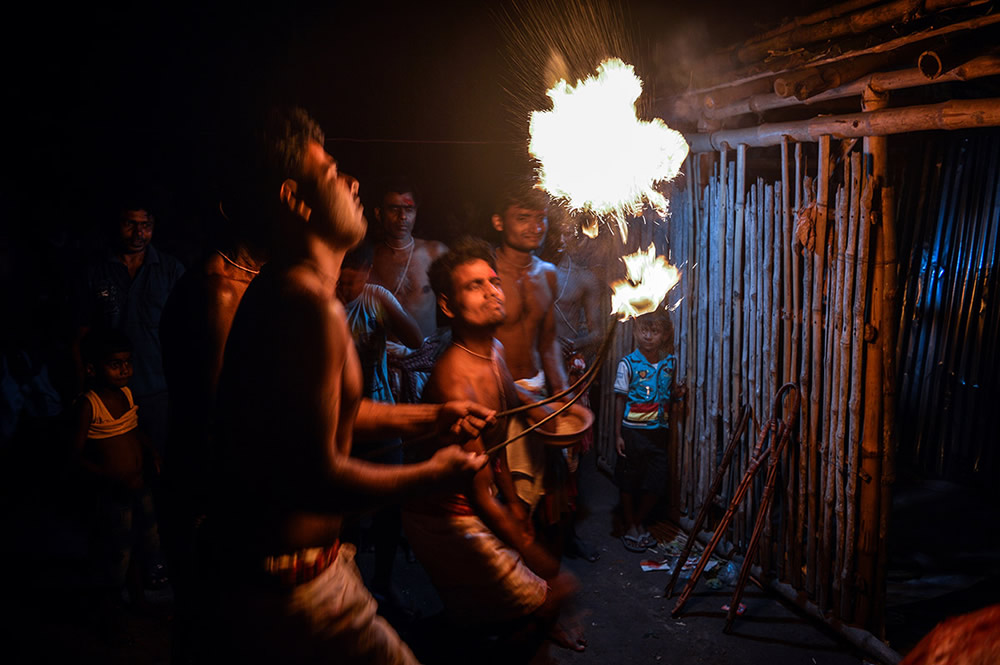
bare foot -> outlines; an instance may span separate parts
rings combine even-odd
[[[582,652],[586,649],[587,643],[582,626],[574,619],[569,619],[561,618],[552,628],[548,636],[550,640],[559,646],[568,649],[578,652]]]

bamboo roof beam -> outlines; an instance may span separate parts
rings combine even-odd
[[[816,104],[827,101],[861,95],[865,89],[885,92],[937,83],[972,80],[1000,74],[1000,55],[988,54],[973,58],[949,71],[929,77],[922,66],[915,68],[885,72],[877,72],[818,94],[802,102],[793,96],[783,97],[773,93],[753,95],[728,105],[715,108],[707,108],[702,112],[707,119],[718,120],[743,114],[760,113],[770,110],[795,106]],[[927,51],[920,55],[922,59],[938,58],[937,52]],[[935,72],[937,66],[927,63],[928,68]]]
[[[824,116],[802,121],[766,124],[755,127],[685,135],[692,152],[697,153],[717,150],[724,145],[733,146],[745,144],[751,147],[778,146],[785,136],[794,141],[816,142],[821,135],[830,135],[836,138],[856,138],[941,129],[952,130],[967,128],[1000,126],[1000,97],[976,100],[953,100],[942,103],[881,110],[836,116]]]
[[[762,78],[773,76],[798,69],[804,66],[816,67],[848,59],[876,53],[883,53],[926,40],[937,39],[945,36],[988,27],[1000,23],[1000,13],[993,13],[935,28],[930,28],[899,37],[864,49],[823,57],[804,63],[798,62],[788,66],[781,66],[774,63],[765,71],[736,71],[731,73],[731,77],[723,82],[697,89],[687,91],[673,98],[692,99],[701,99],[710,93],[737,86],[743,85]]]
[[[711,70],[725,71],[736,66],[753,64],[777,53],[790,52],[808,45],[862,34],[889,25],[904,24],[923,16],[952,8],[982,4],[987,0],[896,0],[874,6],[865,2],[857,11],[832,17],[828,19],[802,25],[793,30],[787,30],[766,38],[754,38],[735,48],[710,56],[705,64]]]

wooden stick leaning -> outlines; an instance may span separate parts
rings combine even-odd
[[[713,501],[718,492],[736,450],[747,428],[750,418],[750,409],[748,405],[744,405],[736,427],[733,431],[722,459],[716,471],[716,475],[703,503],[698,515],[691,529],[690,534],[672,572],[671,577],[664,591],[664,597],[669,598],[675,586],[682,568],[690,554],[698,533],[706,520]]]

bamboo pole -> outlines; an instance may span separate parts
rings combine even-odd
[[[770,241],[766,249],[770,263],[768,276],[770,291],[770,305],[768,309],[769,325],[767,333],[770,343],[770,352],[768,356],[769,395],[775,394],[781,385],[780,366],[781,341],[780,337],[781,315],[781,205],[782,195],[781,180],[765,187],[769,190],[768,199],[770,207],[765,219],[770,233]],[[775,538],[773,532],[771,520],[766,520],[761,545],[761,564],[769,571],[774,568],[773,559]],[[766,478],[758,481],[758,502],[762,499]]]
[[[736,176],[735,169],[729,168],[727,172],[726,190],[727,194],[727,202],[725,223],[724,268],[725,275],[722,287],[724,294],[722,343],[722,369],[720,373],[722,399],[721,404],[723,426],[721,433],[722,440],[728,441],[734,421],[731,415],[734,407],[731,377],[733,373],[732,333],[734,316],[733,303],[735,284],[739,276],[735,274],[734,249],[735,236]]]
[[[732,344],[734,358],[733,363],[731,392],[731,411],[735,422],[744,401],[742,386],[746,363],[746,355],[742,334],[744,286],[745,282],[743,257],[745,248],[744,227],[746,188],[746,146],[741,144],[737,148],[734,217],[735,226],[733,248],[733,279],[731,283],[733,299]]]
[[[965,38],[960,33],[985,28],[1000,22],[1000,14],[987,14],[978,17],[912,33],[862,49],[831,54],[824,53],[811,60],[807,60],[807,54],[800,52],[770,59],[765,68],[755,66],[739,71],[730,72],[725,81],[685,92],[685,96],[699,98],[718,90],[746,85],[758,79],[771,77],[804,66],[820,66],[851,58],[878,53],[885,53],[921,42],[938,43],[934,41],[947,36]]]
[[[826,457],[826,484],[824,499],[827,523],[824,533],[824,545],[831,557],[830,572],[832,590],[831,605],[836,607],[842,594],[841,584],[837,572],[840,568],[843,550],[839,537],[844,518],[843,487],[841,481],[843,442],[839,434],[842,421],[841,398],[842,353],[840,338],[843,316],[842,306],[844,283],[844,256],[846,245],[847,210],[850,197],[850,178],[845,176],[843,187],[838,188],[836,199],[834,259],[831,263],[831,282],[828,294],[828,311],[826,331],[829,353],[828,390],[826,394],[826,405],[827,417],[825,427]],[[850,160],[844,156],[845,171],[849,171]]]
[[[843,187],[838,187],[834,197],[834,225],[829,234],[826,250],[829,257],[823,288],[824,297],[822,346],[825,362],[824,367],[821,412],[821,467],[820,482],[822,486],[822,538],[823,546],[820,553],[820,575],[822,582],[830,593],[837,593],[837,581],[832,572],[836,552],[833,537],[836,528],[834,508],[836,486],[833,460],[837,458],[832,428],[835,421],[832,406],[835,387],[834,381],[837,353],[834,333],[834,295],[839,273],[838,243],[836,234],[841,226],[838,220]],[[827,595],[823,606],[830,607],[832,596]]]
[[[783,97],[773,92],[748,96],[726,105],[702,109],[699,114],[710,120],[719,120],[744,114],[761,113],[775,109],[806,105],[814,105],[833,100],[860,96],[867,87],[880,92],[885,92],[942,83],[968,81],[1000,74],[1000,56],[993,54],[981,55],[940,74],[930,82],[920,67],[884,72],[877,72],[820,93],[806,100],[800,100],[793,96]],[[680,115],[684,119],[697,118],[696,108],[691,110],[694,115]]]
[[[697,309],[697,289],[700,278],[700,270],[695,249],[695,237],[699,225],[697,187],[696,178],[700,170],[695,163],[701,159],[689,153],[687,161],[687,173],[688,185],[687,190],[689,218],[686,247],[687,277],[685,281],[685,311],[689,336],[688,354],[685,361],[687,366],[687,385],[694,388],[697,375],[696,368],[696,360],[700,355],[700,349],[695,321]],[[685,503],[688,515],[692,513],[696,504],[694,486],[694,473],[696,468],[695,441],[696,419],[694,415],[695,405],[702,402],[700,393],[694,391],[692,399],[686,400],[685,439],[685,447],[686,459],[683,468],[686,481],[685,490]]]
[[[703,207],[705,224],[701,228],[698,237],[699,288],[698,297],[698,339],[699,343],[697,393],[700,397],[697,412],[697,437],[698,473],[695,484],[695,505],[699,504],[704,500],[701,490],[708,475],[707,462],[707,424],[706,420],[709,398],[707,393],[706,374],[709,347],[708,308],[708,273],[710,265],[708,261],[708,238],[711,225],[711,211],[710,184],[704,187]]]
[[[791,271],[793,234],[792,226],[791,196],[793,187],[790,179],[789,168],[788,141],[782,142],[781,204],[781,215],[777,222],[780,229],[779,236],[782,262],[781,281],[782,290],[780,314],[782,326],[782,354],[780,360],[781,386],[794,381],[794,361],[792,347],[792,313],[793,309],[792,292],[792,275]],[[785,499],[782,503],[782,515],[780,540],[781,554],[779,558],[779,574],[782,579],[788,579],[789,563],[789,554],[792,547],[791,535],[795,533],[792,513],[795,491],[794,459],[798,446],[787,446],[779,469],[785,488]]]
[[[906,23],[921,12],[930,10],[931,3],[924,0],[898,0],[811,25],[744,46],[737,51],[738,62],[748,64],[767,57],[771,53],[790,50],[815,42],[824,42],[851,35],[858,35],[882,26]],[[934,5],[937,11],[949,8],[973,4],[966,0],[938,0]]]
[[[822,490],[820,470],[819,433],[823,356],[822,331],[822,307],[827,219],[828,213],[830,154],[830,136],[820,137],[817,170],[817,183],[816,226],[812,259],[811,336],[813,349],[810,382],[810,413],[808,437],[808,446],[810,462],[809,471],[808,509],[809,521],[812,526],[807,547],[807,588],[813,593],[821,607],[825,607],[825,594],[822,590],[828,578],[818,574],[821,567],[820,535],[824,525],[819,511],[818,498]]]
[[[823,116],[807,120],[766,124],[743,129],[723,130],[705,134],[684,135],[693,152],[708,152],[724,144],[733,145],[744,143],[751,147],[762,147],[780,144],[784,137],[801,142],[815,142],[820,136],[828,134],[840,138],[857,138],[923,131],[935,129],[952,130],[967,128],[1000,126],[1000,98],[971,100],[952,100],[940,103],[870,111],[838,116]]]
[[[852,615],[853,529],[854,514],[853,505],[853,462],[854,441],[848,436],[848,425],[853,423],[853,403],[856,387],[851,379],[858,374],[858,367],[854,363],[854,348],[861,346],[855,337],[854,315],[857,301],[864,302],[864,298],[855,297],[858,228],[862,214],[862,174],[861,155],[853,151],[850,163],[850,209],[844,258],[844,271],[845,285],[841,307],[843,315],[840,337],[842,359],[840,380],[841,410],[842,416],[839,421],[837,435],[841,449],[839,464],[844,473],[838,474],[840,493],[843,498],[843,505],[838,507],[841,514],[838,519],[839,546],[843,551],[837,573],[840,577],[841,600],[837,615],[846,618]]]
[[[722,359],[721,350],[721,321],[724,298],[722,284],[724,276],[724,254],[726,191],[725,178],[727,167],[726,151],[720,151],[716,176],[713,180],[713,217],[710,229],[708,257],[710,267],[709,278],[709,324],[711,333],[710,354],[706,379],[709,383],[709,421],[706,434],[707,438],[705,452],[707,460],[706,474],[699,490],[702,501],[706,500],[705,492],[714,473],[717,462],[718,433],[720,428],[720,392],[721,380],[720,373]]]
[[[880,593],[874,586],[878,544],[878,526],[880,521],[882,412],[883,346],[878,336],[883,314],[883,277],[881,267],[884,262],[885,252],[881,242],[881,227],[873,225],[870,238],[874,258],[870,294],[869,319],[873,334],[866,337],[864,360],[866,371],[861,461],[862,471],[866,481],[861,485],[858,527],[858,556],[857,577],[859,584],[855,616],[857,623],[869,628],[873,622],[882,623],[882,617],[873,617],[874,597]],[[886,150],[886,139],[877,137],[869,137],[864,140],[864,151],[871,161],[875,187],[880,190],[884,182]],[[887,100],[866,95],[865,106],[869,108],[885,104]],[[880,633],[881,629],[872,632]]]
[[[802,282],[801,289],[802,301],[799,313],[804,319],[801,328],[801,353],[799,379],[800,392],[804,395],[801,405],[801,412],[799,424],[801,444],[799,448],[800,454],[800,469],[798,513],[797,521],[799,533],[797,538],[800,554],[797,570],[805,569],[799,585],[809,595],[814,594],[814,589],[810,581],[810,575],[814,575],[814,562],[809,559],[810,543],[814,541],[816,525],[811,521],[813,518],[808,510],[812,489],[810,485],[811,452],[808,439],[810,428],[810,405],[809,398],[812,392],[811,375],[812,330],[810,325],[812,305],[811,299],[813,266],[812,249],[806,244],[802,249],[803,259]],[[803,162],[801,168],[797,166],[803,185],[802,205],[798,209],[803,212],[814,202],[812,191],[813,180],[808,176],[803,175],[808,169]],[[801,149],[801,143],[796,146]]]
[[[724,70],[730,66],[741,64],[737,54],[739,49],[770,39],[789,32],[839,17],[880,1],[881,0],[850,0],[803,16],[795,17],[770,30],[755,36],[742,44],[736,44],[716,53],[708,57],[706,68],[713,70]]]
[[[878,548],[875,582],[875,590],[872,614],[879,622],[873,634],[884,638],[885,632],[886,581],[888,568],[888,555],[889,523],[892,501],[892,488],[895,482],[895,457],[898,440],[896,421],[897,415],[896,388],[897,384],[896,347],[899,304],[898,299],[898,264],[896,242],[897,235],[894,190],[889,187],[883,187],[881,201],[882,212],[883,288],[882,336],[883,342],[883,408],[882,467]],[[882,167],[888,170],[888,163]]]
[[[792,72],[775,77],[773,87],[774,93],[782,98],[793,97],[800,102],[805,102],[827,91],[841,87],[888,65],[895,54],[890,53],[881,53],[862,56],[825,65]]]
[[[759,368],[762,341],[759,336],[758,324],[759,320],[759,281],[761,264],[758,250],[759,236],[759,217],[758,186],[755,181],[749,189],[750,201],[747,209],[745,229],[748,256],[746,269],[748,294],[746,322],[747,338],[747,387],[746,402],[750,405],[754,420],[760,414],[758,399],[760,391],[759,382]],[[745,533],[745,510],[742,505],[736,517],[739,526],[737,544],[743,545]],[[749,449],[742,446],[739,450],[740,458],[740,468],[745,469],[749,461]]]

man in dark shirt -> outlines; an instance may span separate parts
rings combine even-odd
[[[146,204],[129,202],[122,206],[110,246],[86,265],[83,279],[77,281],[75,354],[78,359],[79,340],[92,328],[109,328],[123,331],[132,342],[134,373],[131,385],[139,409],[140,427],[150,436],[155,449],[162,457],[166,438],[167,388],[162,365],[159,331],[160,315],[171,289],[185,269],[176,258],[158,250],[151,244],[155,221]],[[82,362],[79,374],[82,387]]]

